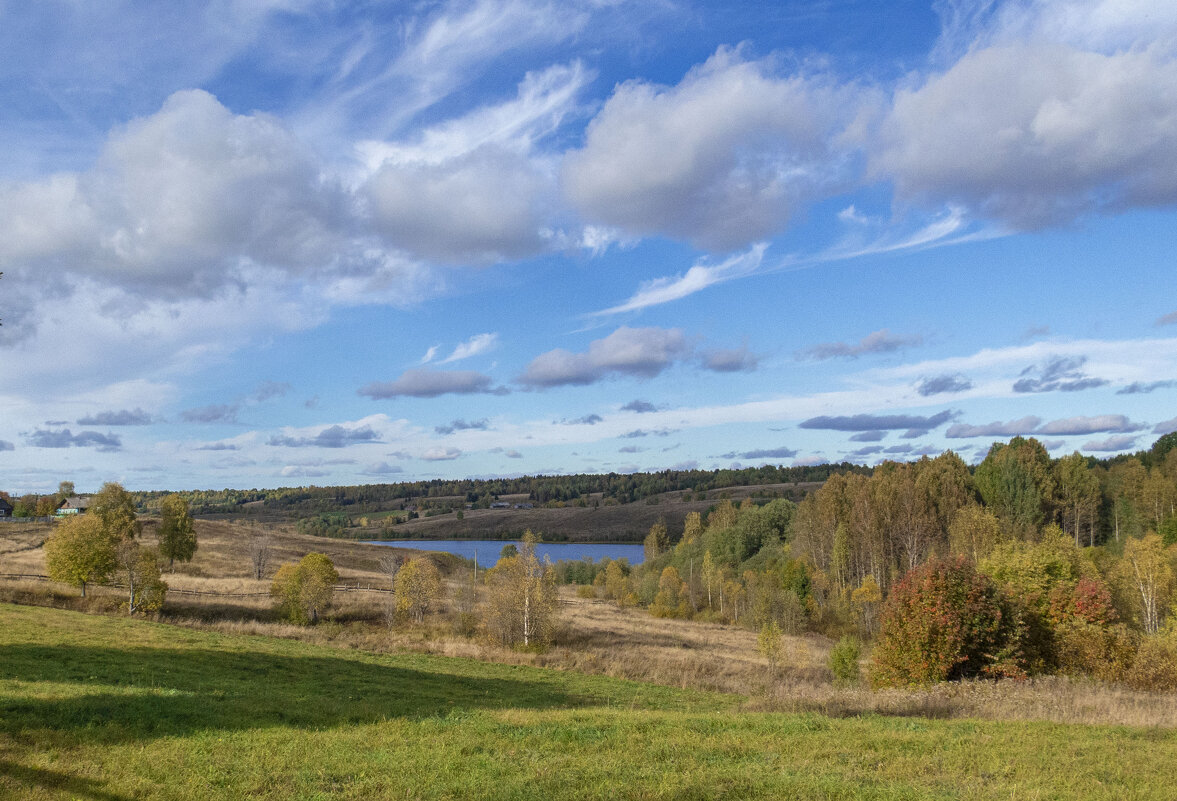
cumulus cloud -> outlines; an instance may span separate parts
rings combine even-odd
[[[108,139],[93,169],[84,173],[59,173],[41,182],[0,187],[0,263],[22,263],[53,273],[75,272],[82,265],[87,273],[143,295],[168,296],[208,295],[239,275],[242,262],[301,272],[333,263],[338,257],[347,201],[341,190],[322,179],[322,171],[311,153],[276,120],[265,115],[235,116],[206,91],[185,89],[170,96],[156,114],[130,122]]]
[[[216,442],[193,447],[193,450],[202,451],[235,451],[240,450],[240,446],[232,443]]]
[[[900,199],[957,204],[1012,227],[1025,229],[1063,222],[1087,211],[1177,203],[1177,174],[1167,167],[1177,146],[1172,110],[1177,104],[1177,62],[1166,48],[1145,46],[1102,53],[1058,41],[1013,39],[971,49],[943,73],[929,77],[921,86],[898,90],[885,120],[870,164],[875,175],[892,177]]]
[[[331,425],[312,437],[295,437],[283,435],[276,435],[270,438],[267,444],[274,446],[295,447],[311,447],[340,448],[355,444],[380,442],[379,435],[369,426],[350,428],[339,425]]]
[[[653,436],[665,437],[670,435],[673,431],[666,429],[649,430],[643,429],[635,429],[618,436],[629,439]]]
[[[805,420],[799,424],[799,428],[856,432],[869,432],[905,429],[931,430],[947,422],[957,415],[949,409],[934,415],[925,417],[909,415],[877,415],[861,414],[850,416],[819,416]]]
[[[139,408],[132,410],[104,411],[77,420],[77,425],[96,426],[124,426],[147,425],[153,422],[151,415]]]
[[[700,362],[705,369],[717,372],[752,372],[759,366],[759,357],[749,351],[746,345],[737,349],[714,349],[703,351],[700,355]]]
[[[877,442],[887,437],[888,431],[878,430],[876,431],[863,431],[849,437],[849,440],[855,442]]]
[[[465,342],[459,344],[448,357],[439,363],[443,364],[450,363],[482,354],[495,348],[498,344],[498,333],[481,333],[473,336]]]
[[[1133,422],[1123,415],[1102,415],[1100,416],[1081,416],[1051,421],[1041,426],[1035,433],[1045,435],[1061,436],[1100,433],[1132,433],[1144,429],[1145,425]]]
[[[507,451],[503,454],[508,458],[515,459],[519,459],[523,458],[523,454],[516,450],[512,449]]]
[[[1103,440],[1095,440],[1087,442],[1083,446],[1083,450],[1094,452],[1114,452],[1126,450],[1133,448],[1136,442],[1136,436],[1113,436]]]
[[[456,448],[446,447],[436,447],[425,450],[418,458],[427,461],[445,461],[457,459],[462,455],[462,451]]]
[[[657,407],[653,404],[643,400],[636,399],[620,407],[622,411],[630,411],[636,413],[652,413],[658,411]]]
[[[620,84],[587,128],[584,148],[566,154],[561,178],[567,198],[591,221],[612,226],[632,235],[670,234],[713,250],[731,250],[781,230],[798,206],[842,183],[842,160],[832,152],[832,142],[855,112],[856,91],[813,76],[775,77],[771,63],[746,61],[737,50],[722,48],[705,63],[691,70],[676,87],[659,87],[638,80]]]
[[[0,440],[0,451],[11,451],[15,450],[15,445],[8,441]]]
[[[440,164],[386,164],[372,176],[364,191],[372,211],[374,225],[390,242],[418,257],[449,263],[486,263],[536,254],[547,245],[541,234],[545,181],[527,158],[490,146]]]
[[[481,430],[486,431],[489,427],[489,421],[485,418],[475,421],[468,421],[461,419],[453,420],[450,424],[435,427],[435,432],[442,435],[448,435],[456,431],[473,430]]]
[[[574,353],[564,349],[557,349],[543,353],[532,361],[517,381],[534,389],[566,385],[587,385],[611,376],[624,375],[647,378],[657,375],[690,350],[681,329],[633,328],[622,326],[605,338],[591,342],[586,353]]]
[[[945,374],[937,376],[925,378],[917,384],[917,392],[921,395],[927,397],[939,394],[961,392],[973,388],[973,383],[961,374]]]
[[[1005,422],[993,422],[981,425],[973,425],[958,423],[951,426],[945,431],[945,438],[1006,437],[1034,434],[1041,422],[1041,418],[1033,416],[1026,416],[1016,420]]]
[[[1020,393],[1035,393],[1055,391],[1074,392],[1098,387],[1108,384],[1107,380],[1089,376],[1080,369],[1087,361],[1086,357],[1069,357],[1055,356],[1042,365],[1033,365],[1022,371],[1021,376],[1013,385],[1013,391]]]
[[[121,450],[121,440],[118,436],[111,434],[104,434],[94,431],[81,431],[74,435],[70,429],[54,430],[37,429],[32,434],[27,436],[26,442],[33,447],[54,449],[74,447],[92,447],[101,452],[112,452]]]
[[[819,344],[797,353],[797,359],[827,360],[837,358],[856,358],[861,355],[894,352],[901,349],[922,344],[923,338],[918,335],[908,336],[894,335],[886,328],[867,335],[857,343],[836,342]]]
[[[181,420],[185,422],[201,423],[236,422],[239,406],[235,404],[219,405],[215,404],[181,411]]]
[[[492,388],[492,377],[473,371],[443,371],[419,369],[411,369],[406,371],[397,379],[391,382],[373,382],[358,390],[359,394],[376,399],[386,399],[404,396],[420,398],[431,398],[446,394],[477,394],[481,393],[504,394],[508,391],[503,388]]]
[[[847,455],[851,457],[856,457],[860,458],[877,454],[883,452],[883,446],[874,445],[872,446],[866,446],[850,452]]]

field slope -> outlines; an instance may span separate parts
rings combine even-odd
[[[1177,738],[1170,730],[890,718],[831,719],[818,716],[748,713],[737,709],[741,699],[564,672],[422,655],[377,655],[277,639],[219,634],[36,607],[0,605],[0,797],[17,799],[440,798],[798,798],[945,799],[1001,798],[1076,799],[1171,798]]]

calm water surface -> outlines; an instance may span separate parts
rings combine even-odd
[[[400,540],[396,541],[370,541],[369,544],[453,553],[462,557],[476,560],[480,566],[491,567],[496,562],[503,547],[508,544],[520,545],[520,541],[480,540]],[[553,561],[582,559],[586,556],[597,562],[605,557],[612,559],[626,558],[633,566],[643,561],[644,552],[642,544],[560,543],[539,543],[536,547],[537,556],[542,560],[546,556]]]

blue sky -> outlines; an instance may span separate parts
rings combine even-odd
[[[65,478],[87,491],[113,479],[137,490],[344,484],[450,477],[907,459],[951,448],[975,463],[995,440],[1034,434],[1056,454],[1136,451],[1177,427],[1177,6],[1163,0],[728,3],[502,0],[402,4],[224,0],[211,3],[0,4],[0,487],[15,492],[52,490]]]

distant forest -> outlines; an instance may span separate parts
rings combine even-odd
[[[487,508],[503,497],[547,507],[633,504],[668,492],[704,493],[732,487],[822,482],[835,473],[872,473],[872,468],[845,462],[801,467],[762,466],[741,469],[668,471],[625,474],[583,474],[483,479],[436,480],[372,485],[259,489],[187,490],[177,493],[188,501],[193,514],[202,516],[255,514],[292,520],[322,514],[364,515],[405,509],[410,506],[442,509]],[[132,492],[142,509],[154,510],[169,492]]]

